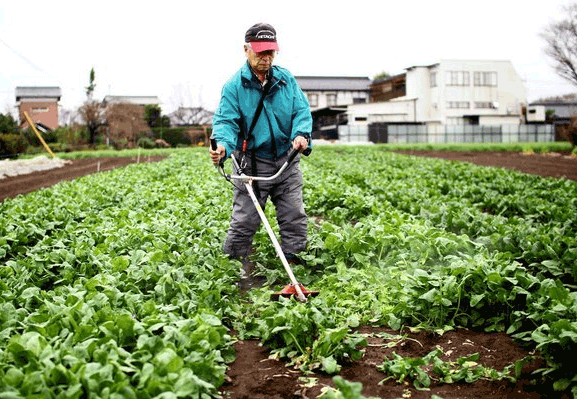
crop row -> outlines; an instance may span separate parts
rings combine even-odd
[[[305,201],[310,219],[307,267],[295,266],[296,278],[322,294],[304,304],[291,300],[269,301],[269,288],[251,291],[248,302],[242,299],[236,286],[241,264],[226,258],[221,251],[230,213],[231,188],[211,167],[205,150],[181,152],[158,164],[140,164],[63,183],[0,204],[0,273],[0,391],[19,397],[154,397],[170,391],[174,397],[210,397],[223,382],[226,365],[233,357],[231,328],[242,338],[257,337],[277,355],[302,368],[338,372],[344,359],[359,359],[365,340],[353,331],[360,325],[416,326],[439,331],[460,327],[506,330],[541,352],[549,363],[546,371],[560,389],[570,386],[576,373],[570,361],[577,341],[575,281],[577,184],[562,180],[544,179],[504,170],[392,154],[377,148],[320,148],[300,163],[305,175]],[[273,286],[287,280],[266,233],[260,230],[255,239],[257,267]],[[274,208],[266,208],[269,220],[274,220]]]

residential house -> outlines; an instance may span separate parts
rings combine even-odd
[[[399,96],[391,98],[385,102],[374,102],[364,105],[356,105],[348,107],[349,120],[366,124],[375,122],[408,123],[418,123],[430,125],[488,125],[521,124],[522,107],[526,102],[526,89],[520,77],[510,61],[489,61],[443,60],[433,65],[408,67],[404,73],[405,85],[405,92],[402,96],[402,90],[397,90]],[[380,86],[388,81],[399,82],[400,74],[380,82]],[[379,98],[373,95],[374,100]]]
[[[103,102],[105,105],[108,104],[125,103],[136,104],[144,107],[146,105],[159,105],[160,102],[157,96],[126,96],[108,95],[104,97]]]
[[[347,107],[347,118],[350,126],[360,128],[379,123],[385,125],[421,125],[426,132],[445,131],[448,126],[489,126],[520,125],[523,121],[522,110],[526,102],[526,90],[522,80],[509,60],[442,60],[434,64],[408,67],[405,73],[381,80],[372,84],[372,102],[365,104],[354,104]],[[384,97],[387,101],[378,101]]]
[[[45,87],[34,86],[30,87],[15,87],[16,106],[18,107],[20,126],[23,129],[27,129],[29,126],[24,114],[25,111],[30,117],[34,123],[42,128],[52,130],[59,126],[58,117],[58,105],[62,95],[60,87],[55,87],[51,86]]]
[[[542,102],[533,102],[528,105],[527,110],[527,122],[544,122],[548,119],[555,121],[556,124],[566,124],[570,122],[571,117],[577,116],[577,102],[556,102],[544,101]]]
[[[347,123],[346,114],[346,106],[353,104],[361,104],[368,103],[370,96],[370,87],[371,80],[367,77],[340,77],[318,76],[295,76],[297,82],[307,97],[310,106],[313,119],[313,138],[325,137],[330,139],[338,137],[337,131],[337,127]]]
[[[296,80],[300,87],[307,97],[312,112],[318,109],[334,106],[344,106],[350,104],[356,104],[367,103],[369,99],[370,90],[369,86],[371,82],[368,77],[339,77],[317,76],[295,76]]]
[[[371,93],[370,94],[370,102],[376,102],[387,101],[396,98],[406,96],[406,73],[380,79],[372,82],[370,86]]]
[[[531,103],[527,107],[527,113],[526,118],[528,124],[534,123],[538,124],[549,123],[553,124],[555,132],[555,140],[563,140],[565,139],[561,133],[561,128],[570,123],[572,117],[577,117],[577,102],[573,101],[540,101]]]

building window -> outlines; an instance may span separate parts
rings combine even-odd
[[[447,104],[447,108],[450,109],[469,109],[470,107],[470,103],[467,101],[448,101]]]
[[[469,86],[470,82],[469,71],[446,71],[446,80],[445,82],[447,86]]]
[[[485,72],[477,71],[475,72],[474,73],[474,86],[485,86],[496,87],[497,85],[497,73],[495,72]]]
[[[336,105],[337,99],[337,98],[336,94],[327,94],[327,106],[332,106]]]
[[[492,102],[475,102],[474,104],[475,108],[480,109],[490,109],[494,108]]]
[[[430,87],[437,87],[437,72],[431,72],[430,79]]]
[[[353,100],[353,104],[361,104],[366,103],[366,99],[364,98],[358,97],[354,97]]]
[[[367,121],[367,117],[355,117],[355,122],[363,121]]]
[[[307,95],[310,107],[317,107],[318,105],[318,94],[312,93],[308,93]]]

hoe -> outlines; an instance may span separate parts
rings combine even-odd
[[[270,181],[280,176],[297,155],[298,151],[293,150],[288,159],[274,175],[269,177],[265,177],[249,176],[241,172],[240,175],[230,174],[226,174],[223,169],[223,160],[217,166],[221,174],[226,180],[231,181],[236,180],[242,182],[250,196],[255,207],[266,229],[278,255],[289,277],[291,284],[286,285],[281,291],[271,294],[271,299],[277,299],[282,296],[285,297],[295,297],[302,302],[306,302],[308,297],[313,297],[318,295],[319,291],[308,291],[302,284],[298,283],[288,262],[268,221],[254,193],[252,185],[252,181]],[[233,162],[233,171],[241,171],[241,170],[235,158],[231,153],[231,158]],[[211,146],[214,151],[217,147],[216,140],[211,137]]]

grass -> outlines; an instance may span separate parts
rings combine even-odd
[[[522,142],[518,143],[445,143],[441,144],[425,143],[401,144],[376,144],[386,151],[401,151],[414,150],[437,151],[458,151],[479,152],[488,151],[544,153],[564,151],[572,151],[571,143],[567,142]],[[61,159],[74,159],[107,157],[124,157],[167,156],[174,153],[190,151],[209,151],[205,148],[201,147],[188,147],[186,148],[138,149],[118,150],[111,149],[90,151],[60,152],[54,154]],[[33,158],[42,154],[27,155],[22,155],[21,159]],[[347,146],[346,144],[334,144],[334,147]]]
[[[519,142],[517,143],[457,143],[435,144],[424,143],[420,144],[380,144],[385,149],[393,151],[398,150],[418,150],[441,151],[466,151],[475,152],[492,151],[515,152],[525,152],[544,153],[562,151],[571,151],[571,143],[567,142]]]

